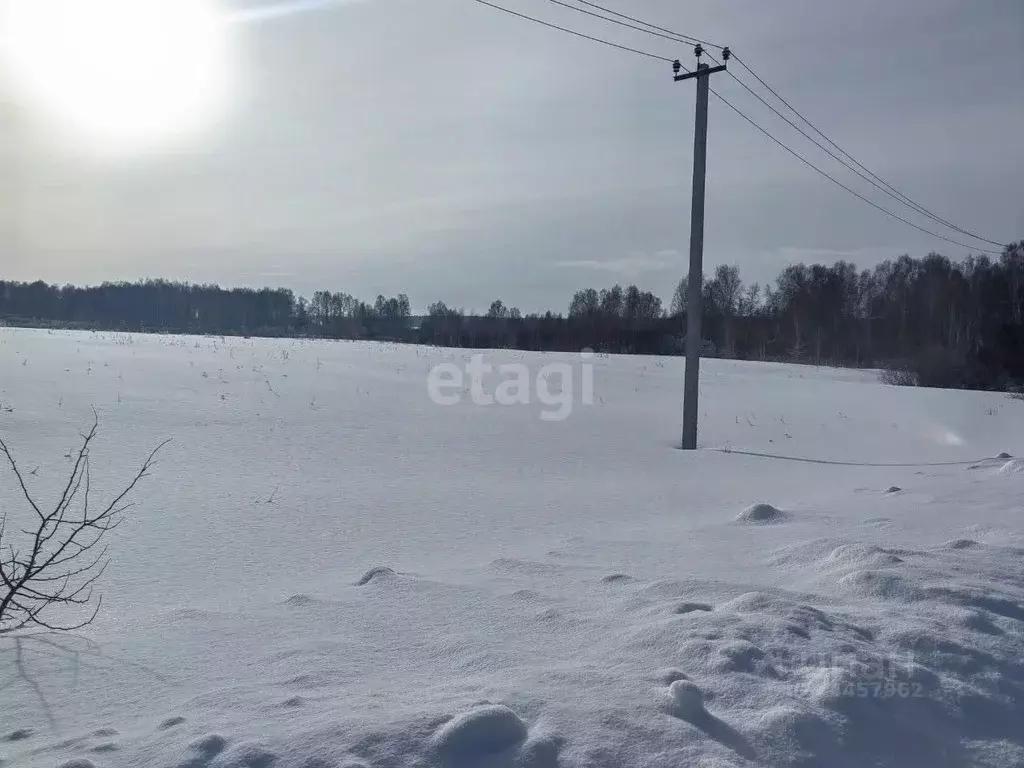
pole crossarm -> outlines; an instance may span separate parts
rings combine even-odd
[[[718,66],[708,68],[706,67],[684,74],[675,76],[673,81],[678,82],[701,76],[709,75],[725,71],[728,69],[726,63]]]

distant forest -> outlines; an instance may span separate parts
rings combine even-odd
[[[861,271],[849,262],[788,266],[771,285],[745,284],[736,266],[721,266],[703,282],[703,354],[710,356],[890,369],[892,383],[963,388],[1013,390],[1024,388],[1024,243],[1008,246],[998,259],[971,256],[959,263],[934,252],[921,259],[904,256]],[[156,280],[104,284],[93,287],[0,281],[0,324],[146,332],[387,340],[456,347],[575,351],[586,348],[611,353],[674,355],[684,354],[687,284],[683,279],[665,307],[660,297],[633,286],[578,290],[563,313],[524,314],[496,299],[484,316],[470,314],[439,301],[429,306],[426,316],[413,316],[408,296],[378,297],[370,304],[345,293],[317,291],[308,299],[288,289],[225,288]]]

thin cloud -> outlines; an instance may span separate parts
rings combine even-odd
[[[298,0],[291,2],[277,3],[231,13],[228,18],[229,23],[248,23],[290,17],[296,15],[354,3],[365,2],[365,0]]]
[[[617,274],[627,277],[634,277],[646,273],[667,271],[678,265],[665,259],[671,252],[661,252],[655,257],[639,254],[623,258],[603,261],[593,260],[572,260],[556,262],[555,266],[565,268],[587,269]]]

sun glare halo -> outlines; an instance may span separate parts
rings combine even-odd
[[[223,103],[229,91],[226,25],[211,0],[0,0],[0,50],[14,90],[28,103],[46,113],[59,128],[111,149],[133,149],[160,143],[203,127]]]

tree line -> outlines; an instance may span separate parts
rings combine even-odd
[[[737,266],[721,265],[703,281],[703,355],[893,369],[893,380],[935,386],[1005,389],[1024,386],[1024,241],[1006,246],[999,259],[973,255],[959,262],[937,253],[887,260],[872,269],[860,269],[848,262],[786,266],[772,284],[744,283]],[[607,353],[674,355],[685,353],[686,278],[678,282],[666,308],[659,297],[634,285],[580,289],[570,299],[566,312],[525,313],[496,299],[484,315],[468,313],[439,301],[430,305],[425,316],[413,316],[407,294],[364,302],[349,294],[320,290],[307,299],[286,288],[233,288],[157,280],[111,283],[88,287],[0,281],[0,319],[9,324],[133,331],[229,335],[300,336],[342,339],[380,339],[447,346],[572,351],[588,348]]]

